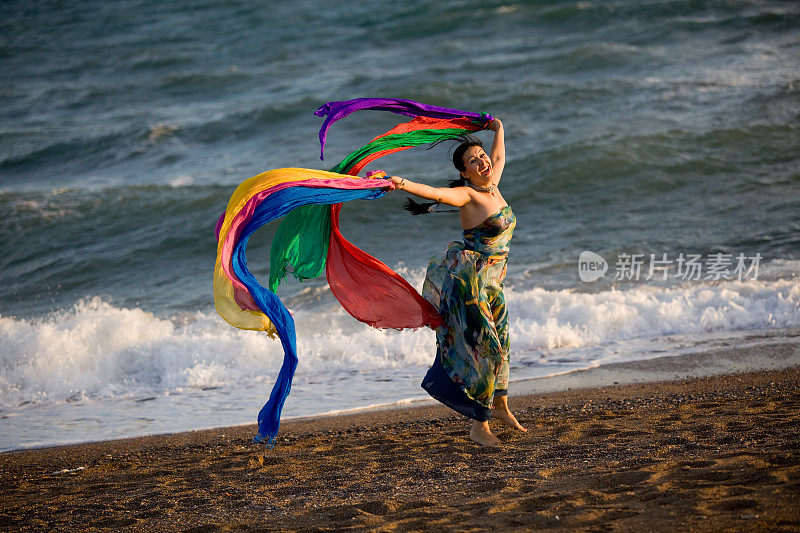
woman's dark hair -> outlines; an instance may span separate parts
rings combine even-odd
[[[464,153],[471,147],[476,146],[483,148],[482,142],[477,138],[468,134],[463,134],[456,138],[459,142],[452,154],[452,159],[454,167],[460,172],[465,170],[466,166],[463,160]],[[426,214],[431,212],[430,207],[437,205],[437,202],[418,202],[411,199],[407,198],[403,208],[415,215]],[[457,187],[466,185],[467,180],[460,175],[459,177],[448,184],[448,187]],[[430,148],[438,145],[446,139],[442,139],[433,143]]]

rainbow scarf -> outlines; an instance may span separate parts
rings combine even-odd
[[[378,328],[437,328],[443,322],[434,308],[404,279],[384,264],[347,241],[339,230],[339,215],[342,203],[357,199],[378,199],[394,187],[381,171],[364,178],[356,176],[367,164],[390,153],[483,129],[490,116],[420,104],[406,100],[376,99],[359,99],[328,103],[317,111],[318,115],[330,114],[320,132],[320,141],[324,148],[325,135],[333,122],[361,109],[385,110],[416,117],[379,136],[349,155],[329,171],[292,168],[270,170],[247,180],[237,187],[217,224],[217,255],[214,273],[214,295],[216,311],[230,324],[241,329],[260,330],[280,339],[284,352],[284,361],[268,400],[259,413],[257,441],[265,440],[272,447],[278,432],[281,412],[298,362],[294,322],[292,316],[274,292],[288,271],[299,280],[317,277],[324,270],[332,292],[347,312],[357,319]],[[250,235],[265,224],[284,216],[271,246],[269,289],[260,285],[247,266],[246,248]]]

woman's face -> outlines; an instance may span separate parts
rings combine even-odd
[[[465,166],[465,170],[461,171],[461,175],[470,181],[479,185],[491,181],[492,175],[492,164],[490,159],[481,146],[471,146],[465,152],[462,159]]]

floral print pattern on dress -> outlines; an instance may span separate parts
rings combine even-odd
[[[510,206],[506,206],[475,227],[464,231],[464,242],[451,242],[444,253],[432,258],[428,267],[422,294],[439,312],[446,324],[436,329],[437,349],[444,369],[469,397],[484,406],[490,407],[495,391],[508,389],[510,353],[507,310],[503,290],[510,241],[516,224],[516,219]]]

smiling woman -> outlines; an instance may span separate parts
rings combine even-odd
[[[517,220],[498,189],[505,161],[504,131],[501,120],[494,119],[485,126],[496,133],[491,153],[487,155],[479,140],[471,137],[464,138],[453,154],[453,163],[461,176],[447,188],[435,188],[394,176],[390,177],[396,187],[419,197],[459,207],[464,241],[451,243],[444,254],[434,257],[429,264],[422,294],[439,313],[445,323],[436,328],[437,348],[436,358],[421,385],[432,397],[473,420],[469,437],[480,444],[492,446],[501,442],[491,432],[487,421],[493,416],[516,430],[525,431],[508,408],[507,398],[510,352],[507,315],[503,288],[509,244]],[[413,203],[410,212],[420,213]]]

